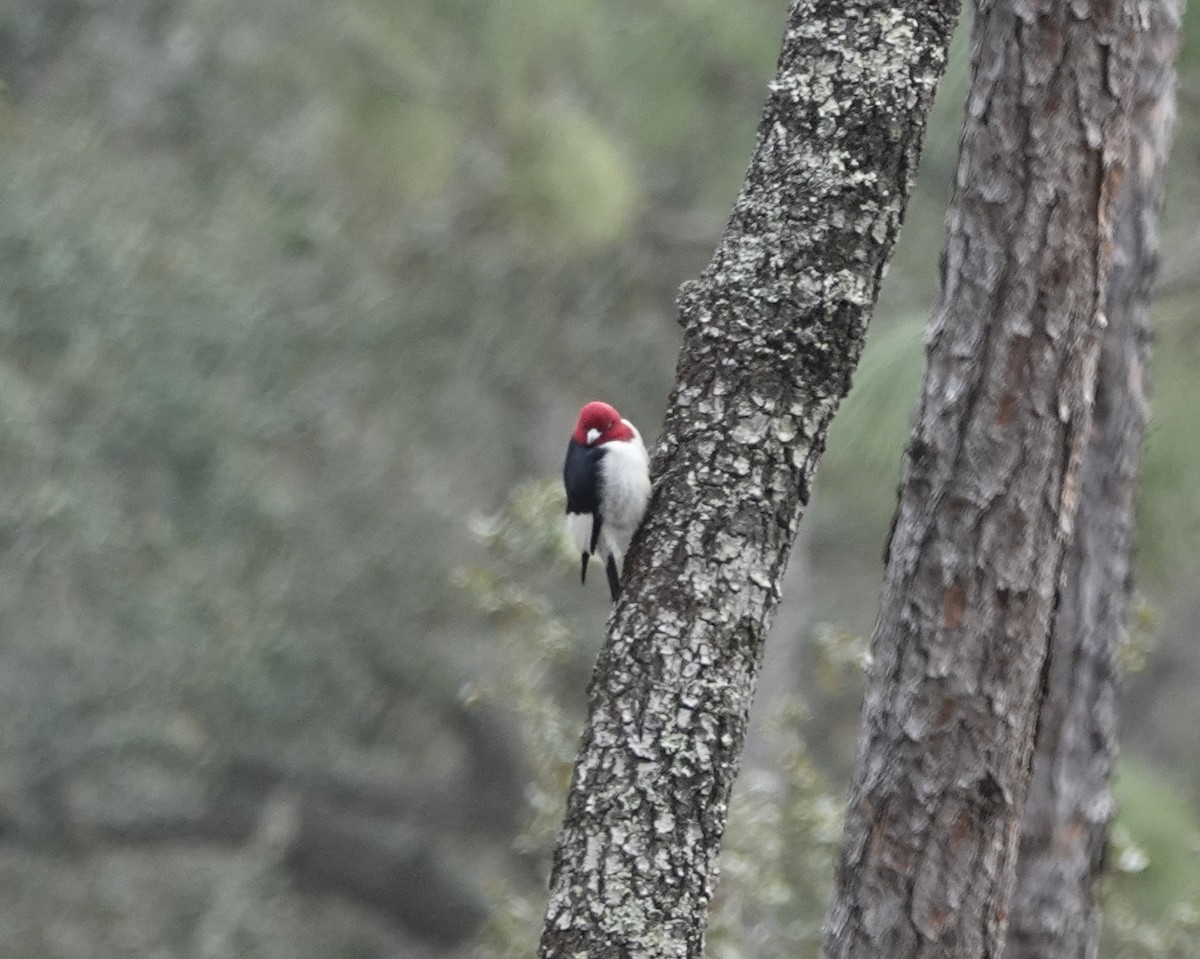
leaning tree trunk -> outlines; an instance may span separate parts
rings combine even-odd
[[[942,267],[941,299],[929,334],[923,392],[910,443],[873,648],[873,664],[836,883],[825,930],[824,953],[830,957],[997,957],[1002,950],[1020,814],[1027,786],[1055,594],[1077,504],[1082,453],[1088,434],[1116,193],[1128,147],[1126,114],[1137,44],[1134,0],[980,0],[973,30],[973,73]]]
[[[956,0],[795,0],[746,180],[713,261],[680,295],[685,335],[661,445],[654,459],[656,486],[645,522],[628,556],[626,585],[589,688],[589,713],[555,857],[540,956],[700,957],[731,787],[737,769],[765,631],[830,418],[847,389],[906,201],[928,113],[956,16]]]
[[[1109,325],[1103,335],[1097,378],[1092,433],[1083,457],[1074,537],[1068,549],[1050,645],[1046,700],[1039,717],[1033,776],[1023,816],[1005,959],[1094,959],[1098,950],[1100,922],[1096,893],[1113,805],[1109,789],[1116,749],[1114,701],[1117,650],[1125,628],[1130,595],[1135,496],[1147,418],[1145,379],[1150,336],[1149,300],[1157,262],[1156,222],[1173,117],[1174,70],[1180,20],[1177,0],[1149,0],[1134,93],[1130,153],[1117,204],[1114,253],[1105,310]]]

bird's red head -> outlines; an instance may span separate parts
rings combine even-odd
[[[605,402],[593,401],[585,405],[580,411],[572,438],[582,444],[592,446],[616,440],[631,440],[634,436],[633,430],[623,420],[615,408]]]

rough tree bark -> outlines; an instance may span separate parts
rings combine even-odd
[[[827,919],[823,953],[830,957],[998,957],[1002,950],[1020,814],[1027,786],[1054,599],[1078,498],[1080,461],[1088,433],[1116,191],[1128,149],[1127,108],[1138,41],[1134,0],[980,0],[973,28],[973,72],[943,260],[941,296],[927,340],[927,374],[910,444],[872,650],[873,663],[834,894]]]
[[[1046,699],[1039,717],[1033,774],[1022,823],[1005,959],[1095,959],[1101,922],[1095,898],[1113,805],[1109,788],[1116,752],[1114,700],[1117,650],[1126,625],[1130,594],[1135,497],[1147,418],[1145,379],[1150,337],[1149,306],[1157,262],[1156,224],[1174,113],[1174,59],[1179,40],[1180,13],[1177,0],[1147,0],[1132,112],[1132,138],[1126,172],[1118,193],[1114,252],[1105,305],[1108,326],[1103,335],[1097,376],[1093,425],[1081,467],[1080,498],[1073,539],[1067,550],[1049,651]]]
[[[589,687],[589,713],[554,862],[540,956],[700,957],[730,791],[737,768],[764,634],[830,419],[847,388],[908,195],[930,106],[955,20],[957,0],[793,0],[778,68],[758,131],[749,171],[720,245],[703,275],[680,291],[684,339],[662,439],[653,461],[656,484],[648,515],[627,559],[626,584]]]

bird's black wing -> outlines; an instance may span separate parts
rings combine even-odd
[[[604,454],[604,449],[589,447],[571,438],[564,463],[563,478],[567,498],[566,513],[591,516],[592,522],[589,548],[581,555],[581,582],[585,581],[589,556],[596,552],[603,520],[599,509],[600,483],[600,461]]]
[[[572,439],[569,444],[563,470],[563,479],[567,497],[566,509],[568,513],[595,513],[598,509],[599,485],[599,462],[605,450],[586,446]]]

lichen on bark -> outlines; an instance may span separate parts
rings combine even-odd
[[[745,181],[718,249],[702,276],[682,288],[679,308],[685,335],[662,437],[653,459],[655,486],[647,518],[627,557],[626,590],[614,613],[589,689],[589,713],[555,856],[541,957],[698,957],[717,873],[717,860],[766,629],[830,419],[847,390],[916,168],[926,119],[958,12],[955,0],[798,0],[791,5],[783,48]]]

